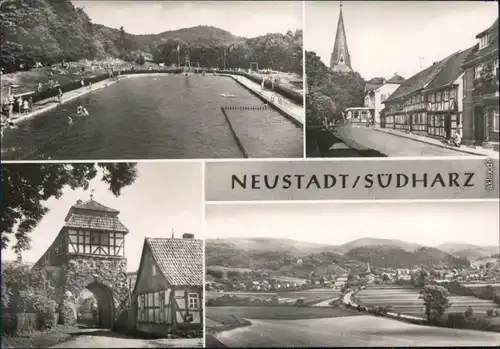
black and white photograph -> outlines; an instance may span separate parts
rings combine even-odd
[[[303,158],[304,121],[302,1],[190,1],[2,0],[0,4],[2,25],[1,85],[2,139],[2,158],[8,160],[104,160],[242,158]]]
[[[304,43],[305,47],[307,84],[306,105],[306,157],[407,157],[430,156],[486,156],[498,158],[499,144],[498,3],[494,1],[449,1],[445,2],[423,1],[305,1]]]
[[[438,202],[390,201],[348,203],[343,202],[234,204],[206,204],[205,257],[206,346],[215,348],[230,347],[368,347],[497,346],[500,341],[500,248],[498,200],[465,202],[447,201]]]
[[[142,163],[29,163],[3,165],[4,191],[7,203],[2,215],[2,348],[132,348],[203,347],[203,281],[203,242],[200,237],[203,224],[201,193],[202,183],[201,164],[192,162]]]

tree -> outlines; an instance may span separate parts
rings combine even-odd
[[[382,278],[382,282],[383,281],[385,282],[390,281],[390,279],[388,275],[387,274],[383,274]]]
[[[426,284],[428,276],[428,274],[427,272],[423,270],[419,270],[419,271],[412,275],[411,281],[412,279],[412,284],[417,287],[422,287]]]
[[[449,293],[444,287],[436,285],[426,285],[420,292],[421,297],[424,301],[425,309],[425,313],[429,322],[434,323],[438,323],[445,312],[451,305],[448,298]]]
[[[49,210],[44,204],[48,199],[61,197],[64,188],[69,187],[73,190],[77,188],[87,189],[90,181],[96,177],[99,169],[103,170],[101,180],[109,185],[109,190],[116,196],[120,196],[122,188],[132,184],[137,176],[136,163],[101,163],[97,164],[87,163],[68,164],[58,163],[43,164],[39,163],[31,163],[29,164],[4,164],[2,169],[3,175],[3,198],[4,202],[2,216],[0,225],[2,250],[7,248],[10,240],[10,236],[14,235],[17,240],[16,244],[12,247],[17,254],[30,248],[30,239],[29,234],[37,225]]]

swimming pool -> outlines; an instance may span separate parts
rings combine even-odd
[[[262,101],[228,77],[194,75],[187,77],[183,75],[152,76],[130,77],[108,87],[91,93],[19,125],[18,129],[5,130],[2,142],[2,155],[4,159],[31,159],[35,158],[60,160],[79,159],[148,159],[173,158],[177,159],[196,158],[242,158],[243,154],[237,145],[228,123],[221,110],[221,106],[264,106]],[[269,117],[268,123],[245,122],[244,116],[247,112],[241,113],[240,128],[244,128],[247,134],[261,135],[265,128],[268,139],[264,144],[270,157],[302,157],[302,147],[283,146],[281,135],[286,132],[289,144],[291,138],[302,146],[303,135],[301,127],[290,127],[290,122],[276,111],[269,109],[268,113],[261,113],[262,117]],[[68,126],[68,115],[75,115],[76,108],[80,103],[89,110],[90,116],[73,118],[73,124]],[[284,122],[275,122],[280,117]]]

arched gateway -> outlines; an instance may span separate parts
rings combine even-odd
[[[120,222],[118,217],[119,211],[105,206],[92,199],[86,202],[79,200],[70,209],[65,219],[65,223],[55,240],[33,268],[38,268],[46,277],[46,282],[55,288],[53,296],[59,306],[59,321],[66,324],[74,324],[77,318],[76,309],[77,298],[85,288],[92,292],[97,300],[99,316],[98,327],[112,329],[118,316],[125,308],[130,295],[127,279],[127,263],[124,255],[125,237],[129,230]]]

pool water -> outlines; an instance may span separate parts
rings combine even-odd
[[[264,106],[263,102],[229,77],[192,75],[188,77],[181,75],[130,77],[108,87],[91,93],[23,123],[16,129],[4,131],[2,143],[2,158],[7,159],[47,159],[60,160],[81,159],[148,159],[225,158],[239,158],[244,157],[221,110],[221,106]],[[268,139],[264,144],[270,157],[301,157],[303,153],[297,154],[296,147],[290,147],[290,137],[296,137],[296,141],[302,148],[302,129],[296,128],[293,135],[287,135],[286,146],[282,145],[282,135],[290,130],[290,122],[276,111],[271,109],[258,115],[270,120],[259,123],[249,122],[246,126],[242,118],[239,124],[248,134],[258,136],[265,132]],[[87,108],[90,116],[76,117],[76,108],[80,104]],[[68,116],[72,116],[74,124],[68,125]],[[223,94],[232,96],[224,98]]]

